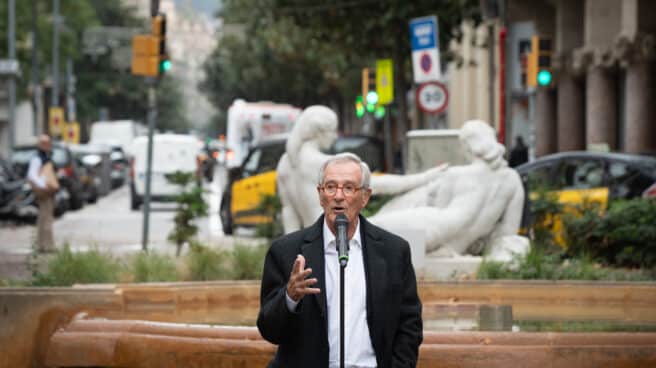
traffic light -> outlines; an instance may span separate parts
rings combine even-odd
[[[157,38],[151,35],[135,35],[132,40],[132,55],[131,68],[132,74],[146,76],[154,77],[158,76],[159,72],[158,42]]]
[[[365,109],[363,103],[363,99],[361,95],[358,95],[356,98],[355,109],[356,115],[358,118],[362,118],[363,117],[365,113]]]
[[[151,34],[143,35],[134,35],[132,42],[132,62],[131,64],[132,74],[145,76],[156,77],[171,69],[171,63],[166,52],[166,18],[164,14],[160,14],[152,18],[151,23]]]
[[[533,36],[531,40],[531,52],[527,55],[526,78],[526,83],[528,87],[545,86],[551,85],[553,77],[551,58],[553,49],[552,40],[548,38],[542,38],[538,36]]]
[[[367,105],[371,105],[375,106],[378,102],[378,97],[376,81],[376,70],[368,68],[368,91],[365,96],[364,94]],[[368,106],[368,111],[370,107]]]
[[[172,65],[167,53],[166,46],[166,36],[167,28],[166,15],[161,13],[156,16],[152,18],[152,35],[158,39],[158,68],[159,74],[163,74],[167,71],[171,69]]]

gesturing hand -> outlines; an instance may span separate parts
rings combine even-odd
[[[305,258],[299,254],[295,260],[287,286],[287,293],[292,300],[299,302],[304,295],[311,294],[319,294],[321,289],[309,287],[317,283],[317,278],[312,278],[306,279],[312,272],[311,268],[305,269]]]

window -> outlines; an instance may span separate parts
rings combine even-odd
[[[273,144],[262,147],[262,155],[257,172],[257,174],[273,170],[276,170],[278,163],[280,159],[285,152],[285,143],[284,141],[280,144]]]
[[[552,171],[553,165],[549,164],[532,169],[527,173],[522,175],[522,180],[529,189],[529,190],[533,190],[546,189],[546,190],[553,189],[554,185],[552,175]]]
[[[242,173],[242,177],[247,177],[252,175],[256,173],[262,152],[260,149],[257,149],[252,151],[244,165],[244,168]]]
[[[604,186],[604,170],[602,161],[597,160],[572,159],[563,161],[556,176],[557,184],[560,189],[587,189]]]
[[[610,162],[609,167],[610,193],[612,198],[630,198],[640,196],[644,190],[652,184],[656,179],[650,177],[646,175],[638,168],[622,162]]]

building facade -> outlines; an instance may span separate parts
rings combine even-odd
[[[449,113],[449,127],[457,127],[468,118],[482,118],[491,122],[502,134],[508,145],[515,136],[522,136],[530,143],[534,156],[570,150],[604,150],[646,154],[656,153],[656,48],[656,0],[498,0],[481,2],[487,5],[492,4],[493,12],[484,17],[485,21],[476,27],[464,25],[461,34],[464,41],[451,46],[455,59],[449,66],[451,99]],[[530,52],[532,35],[552,41],[551,68],[554,78],[547,87],[527,87],[522,77],[526,53]],[[486,55],[481,39],[488,39],[495,45],[504,45],[495,55],[491,47]],[[482,30],[493,26],[493,34],[486,37]],[[485,105],[487,100],[496,107]]]

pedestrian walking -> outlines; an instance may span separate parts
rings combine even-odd
[[[528,162],[528,148],[525,144],[521,136],[516,136],[515,140],[515,144],[510,152],[508,163],[510,167],[516,167],[524,163]]]
[[[39,209],[37,221],[37,244],[39,252],[51,252],[55,250],[53,231],[53,217],[55,201],[54,197],[59,188],[59,184],[56,177],[54,165],[51,158],[52,146],[50,137],[47,135],[41,135],[38,139],[38,150],[36,155],[31,160],[29,164],[27,178],[37,199]]]

